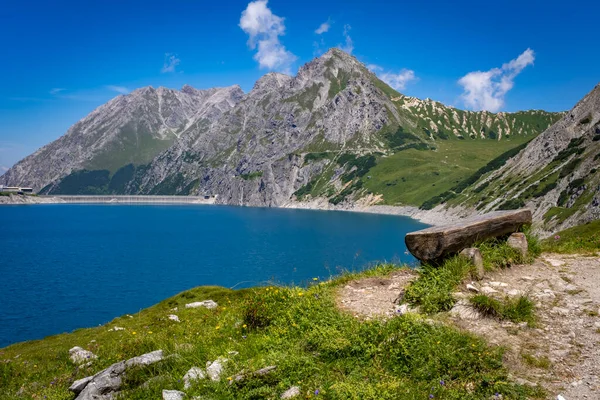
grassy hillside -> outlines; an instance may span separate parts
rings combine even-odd
[[[503,348],[489,346],[481,339],[431,319],[425,315],[409,314],[399,315],[388,320],[361,320],[336,308],[337,289],[355,277],[384,276],[402,267],[383,265],[356,275],[347,275],[325,282],[313,281],[309,287],[266,287],[236,291],[214,287],[201,287],[187,291],[134,315],[120,317],[106,325],[19,344],[0,350],[0,391],[2,399],[73,399],[67,388],[73,381],[93,374],[116,362],[158,349],[177,355],[150,367],[128,371],[122,393],[128,399],[160,398],[162,389],[183,389],[182,377],[191,366],[199,366],[223,356],[229,358],[222,381],[200,380],[185,392],[190,396],[206,396],[212,399],[275,399],[292,385],[299,386],[303,398],[348,399],[480,399],[497,398],[512,399],[543,398],[543,390],[511,383],[503,366]],[[436,269],[424,269],[409,291],[409,301],[413,304],[421,304],[425,312],[434,314],[452,307],[452,292],[460,281],[468,276],[470,268],[466,262],[451,258],[446,265]],[[99,356],[90,366],[77,368],[69,359],[68,350],[74,346],[82,346]],[[499,253],[512,257],[504,248],[491,244],[483,247],[486,266],[493,268],[497,264]],[[270,365],[278,366],[274,372],[230,384],[233,376],[241,371],[254,371]],[[184,304],[211,298],[219,303],[218,309],[185,309]],[[168,314],[177,314],[181,322],[170,321]],[[125,330],[110,331],[117,326]]]
[[[489,140],[440,140],[435,143],[436,149],[427,151],[411,149],[404,151],[398,152],[388,157],[382,157],[374,168],[369,171],[370,178],[363,178],[365,188],[374,193],[382,194],[386,205],[400,204],[421,205],[424,200],[439,195],[469,176],[477,170],[499,155],[526,142],[531,138],[521,136],[506,140],[493,142]]]
[[[596,220],[591,222],[561,231],[542,242],[542,248],[548,252],[565,253],[596,254],[600,253],[600,220]]]

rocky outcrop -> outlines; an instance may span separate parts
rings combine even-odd
[[[600,85],[598,85],[560,120],[534,139],[516,156],[508,160],[504,166],[483,176],[461,195],[457,204],[475,206],[480,212],[525,205],[534,210],[534,220],[542,234],[564,229],[600,218],[600,127]]]
[[[113,172],[128,164],[142,164],[151,161],[154,156],[171,146],[177,139],[183,137],[198,124],[211,124],[226,111],[232,108],[244,96],[241,87],[237,86],[200,90],[185,86],[179,91],[160,87],[156,89],[149,87],[138,89],[127,95],[121,95],[101,106],[70,128],[65,135],[22,160],[6,172],[0,179],[0,184],[28,186],[38,191],[77,170],[106,170]]]
[[[69,389],[71,391],[77,395],[76,400],[108,400],[113,399],[120,389],[122,384],[124,374],[126,373],[127,369],[138,366],[147,366],[163,360],[164,358],[162,350],[158,350],[149,353],[116,363],[92,376],[81,379],[74,382]]]

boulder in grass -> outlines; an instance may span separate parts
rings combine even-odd
[[[188,389],[192,386],[192,382],[199,380],[204,379],[207,377],[205,371],[198,367],[193,367],[184,375],[183,379],[184,383],[184,389]]]
[[[283,399],[290,399],[296,397],[300,395],[300,388],[297,386],[293,386],[291,387],[283,393],[281,394],[280,398]]]
[[[82,364],[89,361],[97,358],[97,356],[90,351],[84,349],[78,346],[75,346],[69,350],[69,353],[71,361],[76,364]]]
[[[185,307],[188,308],[198,308],[203,307],[209,309],[214,309],[218,307],[218,304],[212,300],[204,300],[206,301],[195,302],[186,304]]]
[[[183,400],[185,396],[185,393],[177,390],[163,390],[162,393],[162,399],[165,400]]]
[[[463,249],[460,253],[461,256],[469,260],[469,261],[475,268],[475,277],[479,280],[483,279],[485,273],[483,259],[482,255],[479,249],[471,247],[469,248]]]

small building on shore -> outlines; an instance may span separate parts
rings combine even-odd
[[[0,185],[0,193],[6,193],[27,194],[31,194],[33,193],[33,189],[29,187],[12,187],[8,186]]]

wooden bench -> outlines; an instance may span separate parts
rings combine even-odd
[[[523,225],[532,223],[532,212],[527,209],[506,211],[497,211],[448,225],[431,227],[420,231],[408,233],[405,238],[405,242],[408,249],[416,258],[423,262],[434,262],[439,261],[448,256],[457,253],[479,241],[495,237],[503,236],[518,231]]]

